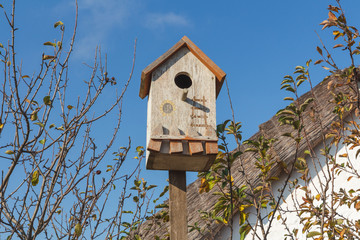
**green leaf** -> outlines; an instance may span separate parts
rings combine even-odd
[[[39,173],[37,170],[33,172],[32,178],[31,182],[33,186],[36,186],[39,182]]]
[[[242,226],[241,226],[239,230],[240,236],[240,240],[244,240],[247,235],[251,229],[251,226],[247,224]]]
[[[62,21],[59,21],[54,24],[54,28],[58,27],[59,26],[63,26],[64,25]]]
[[[43,60],[55,59],[54,58],[54,56],[47,55],[43,55]]]
[[[38,125],[41,127],[44,127],[44,124],[40,122],[37,122],[33,124]]]
[[[46,140],[44,139],[43,139],[38,142],[43,145],[44,145]]]
[[[131,211],[122,211],[122,213],[128,214],[126,213],[133,214],[133,212]]]
[[[168,192],[169,186],[165,186],[162,193],[160,193],[159,197],[162,197],[163,196]]]
[[[55,129],[59,130],[64,131],[64,127],[63,126],[61,126]]]
[[[160,205],[156,205],[155,208],[166,208],[170,207],[166,204],[158,204]]]
[[[151,185],[149,186],[148,186],[147,190],[149,190],[153,188],[157,187],[157,185]]]
[[[3,44],[1,42],[0,44],[0,48],[3,48]]]
[[[134,202],[138,202],[139,200],[138,196],[134,196],[133,199]]]
[[[51,124],[49,127],[49,129],[56,127],[55,126],[55,124]]]
[[[45,96],[43,99],[44,104],[48,106],[52,105],[51,104],[50,96]]]
[[[56,43],[55,43],[48,41],[49,42],[45,42],[43,45],[56,47]]]
[[[310,232],[305,236],[309,238],[309,237],[313,237],[316,236],[321,235],[321,233],[316,231],[311,231],[313,232]]]
[[[81,234],[82,232],[82,227],[80,223],[77,223],[75,226],[75,234],[78,238]]]

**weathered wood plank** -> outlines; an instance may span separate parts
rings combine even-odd
[[[188,240],[187,233],[187,225],[188,227],[187,218],[187,211],[186,188],[186,171],[169,171],[169,205],[170,227],[170,240]]]
[[[217,142],[205,142],[206,154],[217,154],[218,152],[218,146]]]
[[[148,148],[146,149],[158,152],[160,152],[162,140],[157,140],[151,139],[148,145]]]
[[[189,149],[190,155],[196,154],[203,153],[204,149],[203,148],[202,142],[198,141],[189,141]]]
[[[182,141],[171,140],[170,143],[170,154],[177,153],[182,153],[183,151],[183,146]]]

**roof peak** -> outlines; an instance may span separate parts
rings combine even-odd
[[[179,41],[172,47],[143,70],[141,76],[141,82],[139,95],[142,99],[146,97],[149,93],[151,82],[151,73],[172,56],[183,47],[185,46],[215,75],[216,79],[216,96],[218,96],[224,80],[226,76],[225,72],[221,69],[205,54],[186,36],[183,36],[180,41]]]

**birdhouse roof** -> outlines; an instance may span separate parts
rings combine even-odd
[[[141,83],[139,95],[142,99],[146,97],[149,93],[151,82],[151,73],[172,56],[180,49],[185,46],[215,75],[216,79],[216,97],[218,96],[224,80],[226,76],[225,72],[221,69],[207,56],[187,37],[185,36],[171,48],[161,56],[143,70],[141,76]]]

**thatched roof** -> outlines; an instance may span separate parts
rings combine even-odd
[[[272,144],[271,154],[279,161],[283,161],[288,165],[294,161],[296,146],[288,137],[281,136],[287,132],[292,132],[295,134],[294,130],[288,126],[279,126],[278,117],[274,116],[271,119],[259,126],[259,131],[249,139],[254,140],[262,135],[268,138],[274,138],[278,140]],[[188,215],[188,225],[194,225],[195,221],[199,223],[199,227],[204,227],[205,223],[200,218],[198,210],[204,210],[209,211],[216,203],[218,196],[214,196],[212,192],[219,191],[215,188],[210,191],[211,192],[199,194],[200,179],[197,179],[194,183],[190,184],[187,189]],[[309,91],[300,97],[300,102],[303,102],[310,97],[314,97],[319,107],[316,111],[320,117],[324,130],[329,129],[331,123],[336,120],[336,116],[333,112],[334,105],[331,101],[333,97],[328,89],[328,82],[335,79],[333,76],[314,87],[312,92]],[[244,152],[234,163],[232,169],[234,180],[237,186],[245,184],[241,171],[237,171],[240,167],[242,162],[249,179],[256,185],[259,181],[258,176],[260,170],[256,169],[254,164],[256,157],[254,153],[250,152]],[[322,142],[322,134],[318,119],[314,119],[310,113],[312,107],[314,103],[312,103],[307,109],[304,115],[304,121],[305,129],[309,142],[303,141],[300,146],[299,153],[303,153],[308,147],[308,143],[312,148]],[[160,228],[155,229],[147,236],[142,239],[154,239],[154,235],[163,236],[168,232],[169,227],[169,223],[163,223]],[[188,234],[188,239],[211,239],[209,234],[204,236],[200,235],[196,230]],[[271,169],[271,176],[279,176],[283,171],[283,167],[278,164]],[[224,225],[213,223],[210,228],[214,234],[218,233]],[[243,153],[247,146],[241,146]]]

